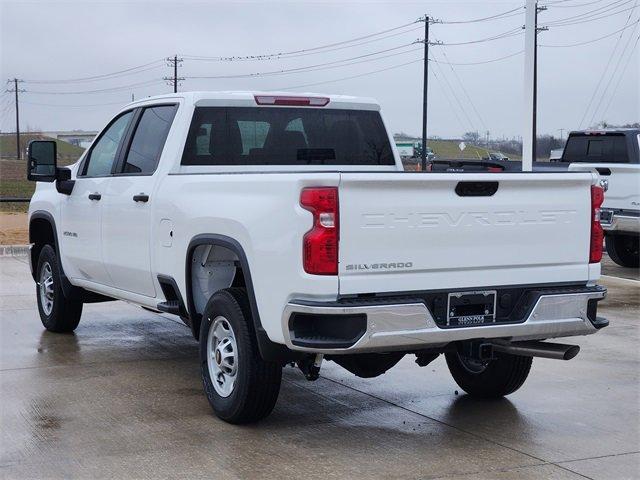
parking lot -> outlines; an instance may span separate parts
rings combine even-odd
[[[576,359],[566,362],[535,358],[531,375],[524,387],[506,400],[477,402],[458,392],[442,358],[420,369],[409,356],[384,376],[370,380],[356,378],[331,363],[324,364],[319,381],[307,382],[294,368],[285,369],[283,387],[274,413],[264,422],[246,428],[225,424],[213,415],[201,388],[196,344],[182,323],[120,302],[85,306],[82,322],[74,335],[56,335],[44,331],[38,317],[32,283],[25,257],[0,257],[1,360],[0,389],[2,452],[0,467],[1,478],[301,478],[428,478],[609,479],[638,478],[640,467],[639,376],[640,359],[638,315],[640,282],[614,276],[637,277],[637,272],[625,272],[608,264],[602,283],[610,289],[599,313],[612,321],[610,326],[597,335],[574,339],[583,349]]]

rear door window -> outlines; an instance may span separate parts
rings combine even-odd
[[[177,105],[163,105],[145,108],[142,113],[137,125],[127,153],[123,169],[123,173],[135,174],[152,174],[156,168],[177,109]]]
[[[395,165],[388,137],[379,113],[375,111],[366,111],[300,108],[238,107],[231,108],[209,107],[196,107],[183,155],[182,164],[187,165]]]

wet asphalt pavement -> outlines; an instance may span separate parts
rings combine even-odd
[[[25,258],[0,258],[0,478],[196,478],[237,479],[319,478],[580,479],[640,479],[640,346],[639,308],[640,282],[607,276],[602,281],[610,290],[598,314],[608,317],[612,325],[596,335],[568,340],[583,346],[580,355],[570,362],[534,358],[531,376],[518,392],[501,401],[476,401],[459,392],[442,358],[421,369],[408,357],[382,377],[366,380],[355,377],[331,363],[324,363],[319,381],[307,382],[297,370],[286,368],[279,401],[271,417],[257,425],[238,427],[223,423],[213,415],[201,389],[196,344],[186,327],[174,320],[119,302],[86,306],[76,334],[62,335],[44,331],[38,318],[33,285]],[[617,269],[608,267],[606,273],[615,274]]]

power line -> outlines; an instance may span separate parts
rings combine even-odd
[[[480,39],[462,42],[450,42],[452,43],[444,42],[439,42],[439,45],[448,46],[454,46],[474,44],[488,42],[502,39],[520,35],[523,33],[521,28],[517,27],[494,36]]]
[[[91,82],[92,81],[110,79],[122,76],[140,73],[146,71],[152,70],[161,66],[158,64],[164,62],[164,59],[159,59],[145,64],[105,74],[85,77],[80,77],[67,79],[47,80],[25,80],[25,83],[32,84],[50,84]]]
[[[595,98],[606,75],[609,71],[609,67],[614,57],[615,53],[622,38],[625,32],[621,32],[615,44],[611,54],[603,71],[596,86],[585,110],[579,124],[579,128],[581,128]],[[629,23],[632,13],[630,13],[625,22],[625,26]]]
[[[355,43],[325,50],[318,51],[274,58],[268,58],[264,59],[260,58],[249,58],[237,61],[267,60],[285,60],[312,55],[329,53],[331,52],[343,50],[373,43],[377,41],[399,36],[423,28],[418,26],[405,31],[389,35],[358,43]],[[205,57],[195,58],[187,55],[183,55],[183,58],[190,60],[217,62],[222,61],[217,57]]]
[[[142,82],[126,85],[114,87],[92,90],[66,92],[36,91],[28,90],[28,93],[32,94],[51,95],[68,95],[85,94],[102,93],[119,91],[126,90],[133,88],[145,86],[149,86],[155,84],[159,84],[163,81],[158,79],[156,80],[150,80]]]
[[[5,115],[9,113],[11,111],[13,111],[14,104],[13,103],[10,99],[7,103],[6,101],[5,104],[0,110],[0,115]]]
[[[20,103],[24,104],[37,106],[75,108],[76,107],[80,108],[85,107],[113,106],[114,105],[124,105],[131,102],[127,101],[111,102],[106,103],[86,104],[52,104],[36,102],[24,101],[24,100]]]
[[[565,48],[590,44],[610,37],[616,34],[636,25],[640,22],[640,19],[622,28],[603,36],[590,40],[576,43],[568,44],[558,44],[554,45],[548,44],[539,44],[539,46],[549,48]]]
[[[404,52],[396,52],[392,54],[373,58],[367,58],[369,57],[401,49],[413,45],[414,42],[402,45],[375,52],[370,53],[335,61],[294,68],[244,74],[208,76],[190,76],[185,78],[190,79],[219,79],[242,78],[246,78],[279,75],[294,73],[303,73],[309,71],[314,71],[327,69],[321,67],[334,68],[341,67],[365,62],[378,60],[389,57],[412,52],[422,48],[413,48]],[[351,62],[352,60],[356,60],[366,58],[366,60]]]
[[[331,83],[358,78],[394,69],[402,67],[408,65],[423,61],[423,57],[412,61],[411,61],[395,65],[381,69],[363,73],[351,76],[343,77],[331,80],[311,83],[307,84],[284,87],[277,88],[276,90],[290,90],[294,89],[320,85]]]
[[[634,6],[629,8],[616,11],[616,12],[609,14],[587,18],[579,21],[562,23],[554,24],[549,23],[544,25],[544,26],[553,28],[557,28],[577,25],[601,20],[613,17],[622,13],[635,10],[638,6]]]
[[[626,64],[623,69],[620,76],[618,78],[615,86],[609,101],[607,105],[602,114],[603,120],[606,115],[611,105],[623,78],[632,60],[634,55],[634,51],[635,51],[640,41],[640,34],[636,39],[636,40],[632,48]]]
[[[196,60],[225,61],[261,60],[270,59],[279,59],[284,57],[295,56],[302,54],[308,54],[333,47],[340,46],[368,39],[405,28],[414,25],[418,21],[414,21],[409,23],[366,35],[342,41],[309,48],[283,52],[263,54],[256,55],[215,57],[183,55],[184,58]],[[406,33],[410,30],[401,33]]]
[[[549,6],[555,8],[579,8],[595,4],[600,3],[605,0],[597,0],[589,2],[579,4],[575,5],[560,5],[562,4],[576,0],[560,0],[553,2],[548,2],[540,5]]]
[[[442,64],[459,66],[463,66],[478,65],[492,63],[517,56],[522,54],[525,50],[521,50],[505,56],[492,59],[482,61],[472,62],[444,62],[439,60],[431,59],[429,61]]]
[[[624,47],[623,48],[619,58],[615,65],[614,69],[612,70],[608,81],[604,88],[603,92],[595,108],[592,116],[589,123],[593,124],[594,121],[602,103],[611,84],[617,73],[623,59],[630,45],[633,38],[633,32],[629,37]],[[633,52],[633,48],[631,51]]]
[[[294,68],[243,74],[204,76],[190,76],[184,77],[189,80],[206,79],[223,79],[250,78],[270,76],[276,76],[288,74],[304,73],[348,66],[374,61],[414,52],[422,48],[412,48],[408,50],[387,55],[378,56],[382,53],[404,48],[409,46],[416,42],[411,43],[379,51],[339,60],[310,65]],[[464,63],[458,63],[446,62],[430,58],[429,61],[450,65],[477,65],[491,63],[516,56],[521,54],[522,51],[501,57],[484,61]],[[366,60],[352,61],[363,58]],[[376,58],[367,58],[372,56],[377,56]]]
[[[463,92],[466,97],[471,105],[477,117],[485,130],[488,130],[487,126],[475,105],[464,84],[460,78],[453,65],[450,63],[448,64]],[[445,59],[448,61],[448,58],[445,51],[443,49],[442,53]]]
[[[458,113],[448,93],[444,87],[444,84],[440,82],[440,80],[434,69],[433,75],[441,89],[443,95],[449,104],[449,105],[457,120],[459,125],[460,125],[464,124]]]
[[[444,72],[443,68],[436,62],[435,65],[439,72],[441,77],[450,91],[453,97],[460,109],[467,122],[473,131],[477,130],[473,122],[465,109],[463,104],[458,96],[455,91]]]
[[[520,11],[525,7],[522,5],[512,9],[495,15],[479,18],[469,20],[451,21],[439,21],[436,23],[447,24],[466,24],[482,22],[486,21],[514,17],[512,16],[520,15]],[[518,13],[512,13],[516,11]]]
[[[601,11],[609,11],[607,10],[618,8],[627,4],[633,0],[615,0],[607,4],[588,11],[584,12],[574,15],[556,20],[557,21],[569,21],[575,19],[579,19],[582,17],[586,17],[591,16],[595,14],[604,13]],[[554,5],[548,5],[549,7],[554,8]]]
[[[624,9],[620,9],[612,13],[599,12],[601,13],[599,14],[573,21],[558,20],[545,23],[544,26],[556,28],[559,27],[571,26],[600,20],[612,17],[625,12],[632,11],[637,8],[637,5]]]

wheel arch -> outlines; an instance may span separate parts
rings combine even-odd
[[[30,251],[30,266],[32,277],[37,283],[37,274],[36,270],[41,250],[46,245],[52,246],[58,259],[59,276],[64,295],[68,298],[80,300],[84,303],[96,303],[115,300],[113,298],[89,291],[71,284],[66,275],[63,268],[56,224],[54,217],[50,212],[39,210],[32,213],[29,219],[29,243],[32,244]]]
[[[253,285],[250,266],[244,248],[236,239],[225,235],[204,233],[193,237],[189,243],[187,250],[185,262],[186,303],[193,335],[197,339],[199,335],[201,316],[196,309],[192,281],[192,259],[197,248],[204,245],[223,247],[233,253],[237,258],[242,275],[243,285],[246,289],[253,322],[253,329],[256,335],[260,354],[266,361],[287,361],[291,359],[293,353],[283,345],[271,341],[262,325]]]
[[[59,252],[56,225],[53,217],[49,212],[43,211],[36,211],[30,216],[29,223],[29,242],[32,246],[30,250],[30,266],[33,279],[37,281],[35,272],[39,256],[42,249],[45,245],[50,244],[54,249],[59,258]],[[60,268],[62,272],[61,264]]]

